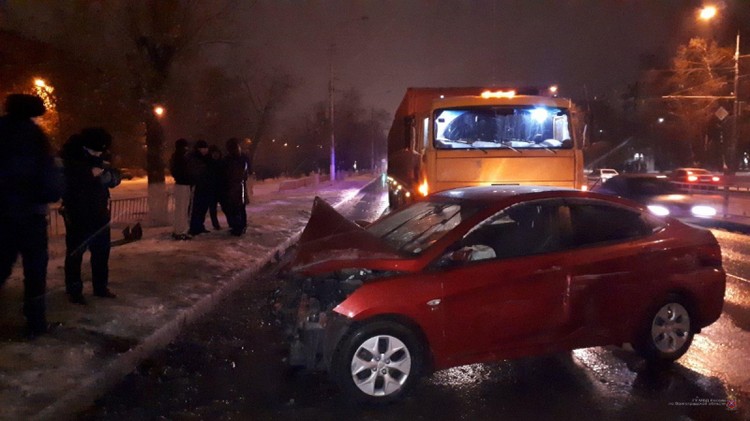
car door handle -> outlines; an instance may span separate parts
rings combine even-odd
[[[427,302],[428,307],[429,307],[434,310],[436,307],[440,305],[441,301],[441,299],[432,299]]]
[[[546,268],[540,269],[539,269],[534,272],[534,274],[542,274],[547,273],[556,272],[561,270],[561,266],[555,265]]]

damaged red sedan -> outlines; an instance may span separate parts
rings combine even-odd
[[[291,343],[290,364],[329,371],[344,392],[361,401],[382,402],[400,398],[426,373],[454,366],[628,342],[646,359],[657,362],[670,362],[685,354],[695,334],[716,320],[722,311],[725,283],[720,247],[710,231],[686,225],[674,219],[657,217],[641,205],[616,197],[568,189],[528,186],[491,186],[454,189],[437,193],[364,227],[347,220],[320,199],[316,199],[310,221],[288,263],[289,291],[279,296],[294,297],[276,305],[277,313],[287,322]]]

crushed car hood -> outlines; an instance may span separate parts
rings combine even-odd
[[[291,270],[299,270],[308,269],[325,262],[340,261],[343,267],[355,267],[359,261],[382,261],[391,259],[400,260],[404,257],[382,240],[339,213],[329,204],[318,196],[314,200],[310,218],[300,237],[299,243],[290,263]]]

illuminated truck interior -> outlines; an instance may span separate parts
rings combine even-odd
[[[537,148],[552,149],[573,149],[567,110],[553,107],[535,106],[488,106],[486,107],[476,107],[437,109],[434,114],[434,148],[439,149],[496,149],[500,148],[519,149]]]

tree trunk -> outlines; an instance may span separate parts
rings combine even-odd
[[[169,225],[168,210],[168,197],[165,182],[165,166],[163,155],[165,141],[163,129],[159,120],[153,116],[150,112],[147,112],[145,121],[146,127],[147,163],[148,187],[149,226],[162,226]]]

